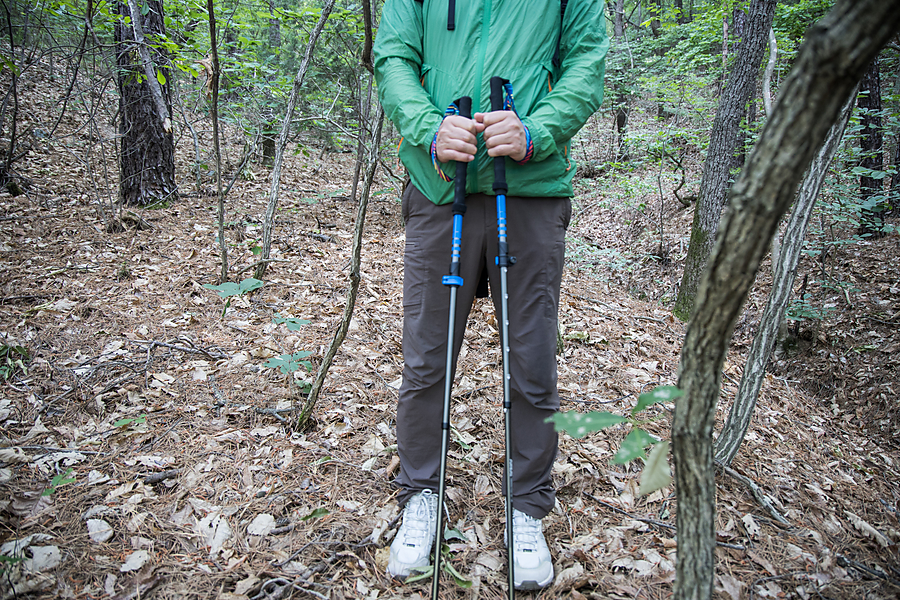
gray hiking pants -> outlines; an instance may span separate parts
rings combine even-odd
[[[535,518],[544,518],[555,505],[555,493],[551,484],[551,469],[557,453],[558,437],[552,424],[544,421],[559,408],[556,353],[558,307],[565,246],[565,233],[572,212],[569,198],[507,197],[508,252],[518,260],[508,271],[512,446],[514,507]],[[402,213],[406,228],[403,299],[404,315],[403,340],[404,369],[397,414],[397,435],[401,468],[396,482],[402,489],[399,499],[401,505],[411,496],[425,489],[438,490],[445,369],[450,290],[441,280],[448,273],[451,256],[452,216],[451,205],[436,206],[409,184],[402,200]],[[495,265],[498,244],[495,197],[481,194],[467,196],[467,211],[463,218],[460,271],[465,284],[458,288],[454,348],[454,369],[464,335],[464,330],[482,270],[486,268],[496,311],[499,320],[499,267]]]

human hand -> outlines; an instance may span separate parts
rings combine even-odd
[[[480,124],[483,129],[483,136],[488,155],[492,157],[507,156],[517,161],[523,160],[527,152],[526,135],[524,126],[516,113],[512,111],[494,111],[486,113],[476,113],[473,118],[476,123]]]
[[[437,159],[443,163],[453,160],[461,162],[470,162],[474,159],[477,148],[476,134],[484,128],[471,119],[457,115],[451,115],[444,119],[437,133],[435,148]]]

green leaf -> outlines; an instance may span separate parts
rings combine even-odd
[[[329,462],[333,460],[334,459],[330,456],[325,456],[318,459],[311,464],[314,466],[324,464]]]
[[[331,513],[325,507],[318,507],[311,512],[307,515],[299,519],[304,521],[322,518]]]
[[[75,482],[76,478],[68,478],[69,474],[74,470],[70,466],[64,473],[60,473],[54,476],[51,480],[49,487],[42,492],[41,496],[48,496],[53,494],[59,486]]]
[[[445,528],[444,535],[445,540],[457,539],[463,541],[467,541],[467,539],[459,530],[455,528],[451,529],[449,528]]]
[[[429,565],[425,567],[420,567],[411,569],[411,575],[405,580],[405,583],[412,583],[418,581],[427,579],[431,577],[434,569],[433,565]],[[417,573],[413,575],[412,573]]]
[[[471,588],[473,584],[472,580],[467,579],[457,571],[449,560],[445,560],[441,563],[444,570],[451,575],[458,586],[465,589]]]
[[[140,13],[141,11],[142,16],[146,16],[150,11],[149,3],[145,2],[141,7]]]
[[[645,456],[644,449],[647,446],[656,443],[658,440],[650,435],[642,429],[635,429],[627,435],[613,461],[615,464],[624,464],[638,458],[642,458]]]
[[[274,320],[276,324],[285,324],[290,331],[298,331],[302,326],[310,323],[312,321],[290,317],[282,317],[276,312]]]
[[[669,443],[668,441],[662,441],[654,446],[641,475],[639,493],[642,495],[648,494],[668,486],[671,482],[672,478],[667,458]]]
[[[204,288],[213,290],[217,292],[221,298],[228,298],[232,296],[240,296],[260,288],[265,284],[261,281],[252,277],[243,280],[240,284],[232,282],[226,282],[216,286],[209,284],[204,284]]]
[[[166,83],[166,78],[162,71],[161,70],[157,70],[156,77],[157,80],[160,85],[165,85]]]
[[[292,354],[285,354],[270,359],[263,365],[268,368],[278,368],[283,374],[287,375],[296,371],[303,365],[309,372],[312,367],[311,362],[302,360],[313,353],[310,351],[302,351]]]
[[[599,412],[581,413],[575,411],[559,412],[546,419],[545,422],[554,422],[556,431],[563,431],[575,438],[580,438],[588,433],[601,430],[607,427],[627,421],[621,416],[606,412]]]
[[[113,426],[118,428],[133,424],[137,425],[145,423],[147,420],[147,414],[142,414],[137,417],[133,417],[125,418],[119,420],[113,423]]]
[[[676,399],[682,396],[684,392],[675,386],[659,386],[649,392],[644,393],[639,396],[638,402],[632,411],[632,415],[640,411],[655,403],[671,401]]]

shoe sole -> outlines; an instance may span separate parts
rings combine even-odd
[[[549,578],[546,581],[540,582],[533,580],[527,580],[517,584],[515,584],[515,589],[518,590],[533,591],[543,589],[549,586],[554,579],[554,572],[551,571]]]

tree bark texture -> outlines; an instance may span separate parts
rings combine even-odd
[[[731,166],[740,138],[740,124],[746,113],[746,105],[755,89],[755,81],[766,48],[769,30],[773,23],[776,0],[751,0],[749,19],[742,27],[744,34],[728,81],[722,94],[712,130],[706,159],[704,163],[698,200],[695,210],[686,262],[674,310],[675,315],[684,320],[690,319],[700,278],[715,240],[715,235],[726,199]]]
[[[117,20],[115,27],[115,47],[118,70],[117,84],[120,97],[120,180],[119,191],[120,201],[129,206],[144,206],[177,199],[174,164],[174,141],[171,123],[171,98],[169,82],[159,84],[156,73],[161,66],[168,64],[168,56],[158,45],[152,43],[153,35],[164,33],[163,6],[160,0],[147,0],[146,5],[149,9],[146,15],[132,15],[128,3],[119,2],[117,6],[119,15],[131,17],[134,27]],[[150,40],[136,39],[141,38],[145,32]]]
[[[862,129],[860,140],[860,147],[862,158],[860,166],[877,171],[883,170],[883,141],[881,111],[882,107],[879,63],[877,57],[861,80],[858,104]],[[861,212],[858,234],[863,235],[877,235],[881,233],[884,222],[885,202],[883,198],[883,180],[862,175],[860,179],[860,200],[864,207]]]
[[[881,48],[900,27],[900,0],[838,0],[831,12],[810,28],[792,71],[781,87],[781,96],[742,173],[731,190],[730,203],[698,289],[694,314],[688,326],[681,356],[679,386],[686,393],[677,401],[672,430],[677,495],[678,553],[674,599],[707,600],[713,592],[715,533],[715,492],[712,437],[722,369],[733,328],[762,259],[768,249],[780,219],[792,201],[799,182],[836,118],[844,101]]]
[[[736,397],[717,441],[715,460],[727,466],[731,464],[741,445],[749,425],[764,378],[767,364],[780,326],[788,306],[805,237],[812,211],[829,167],[839,146],[851,114],[856,93],[855,88],[843,109],[838,122],[833,125],[825,142],[814,159],[801,185],[784,234],[779,259],[773,255],[774,268],[773,285],[756,334],[750,349]]]
[[[310,36],[301,64],[295,77],[289,98],[284,121],[278,138],[274,162],[273,163],[268,203],[264,219],[261,261],[255,272],[255,277],[261,280],[264,275],[267,262],[270,257],[272,233],[275,213],[280,192],[281,171],[283,163],[284,152],[291,127],[292,120],[304,79],[310,65],[314,48],[328,18],[335,4],[335,0],[327,0],[321,11],[319,21]]]
[[[614,12],[614,35],[617,40],[621,39],[624,34],[624,23],[625,17],[624,13],[625,9],[624,4],[624,0],[616,0]]]

